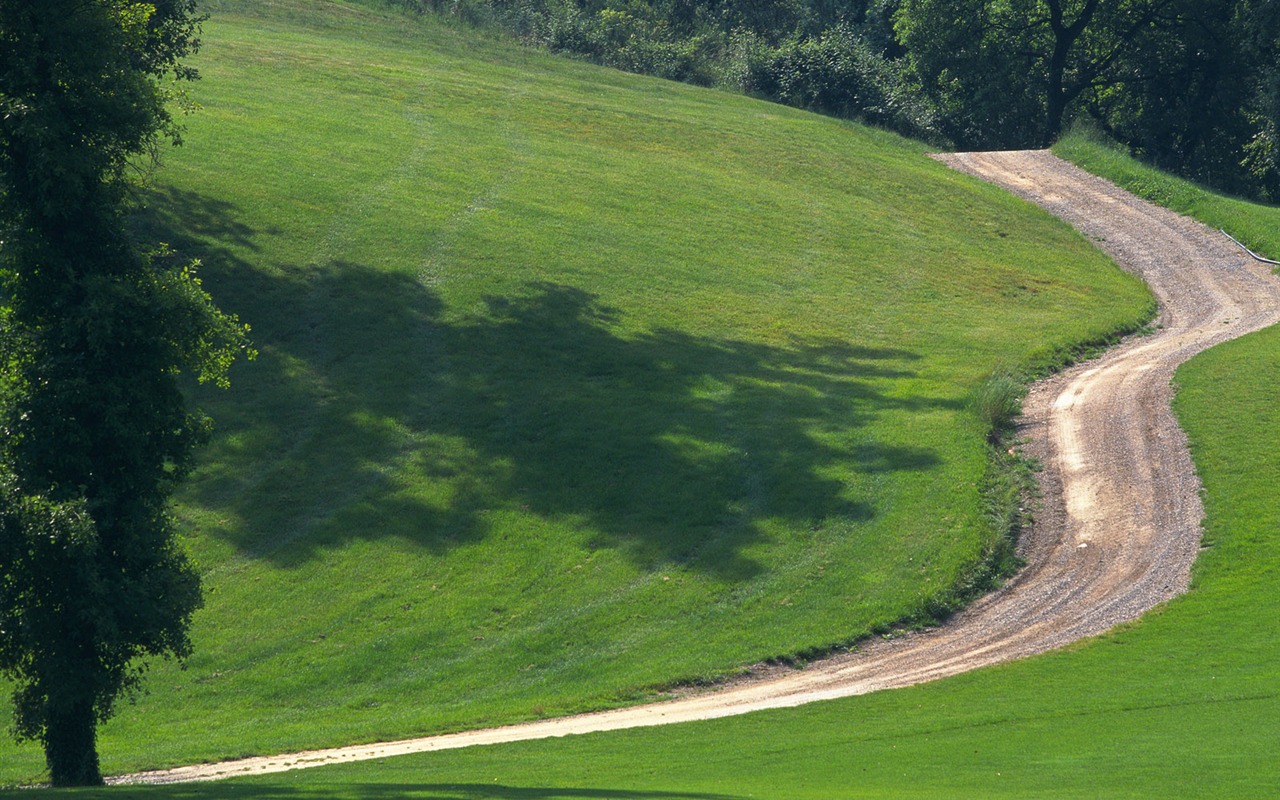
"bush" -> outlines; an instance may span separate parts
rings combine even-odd
[[[1013,422],[1021,412],[1021,403],[1025,393],[1025,386],[1019,378],[1009,371],[998,371],[985,380],[975,393],[972,406],[988,430],[988,436],[991,441],[996,441],[1013,427]]]
[[[937,140],[936,125],[926,106],[904,87],[892,63],[850,28],[838,27],[826,31],[816,38],[793,38],[774,47],[752,34],[739,31],[734,40],[735,62],[731,71],[742,91],[773,101],[830,115],[884,126],[912,136]]]

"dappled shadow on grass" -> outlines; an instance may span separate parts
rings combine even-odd
[[[955,404],[887,396],[884,379],[909,378],[914,353],[802,338],[779,346],[666,329],[627,331],[624,314],[580,288],[552,282],[528,284],[510,295],[487,297],[468,310],[453,309],[412,275],[345,262],[304,267],[248,264],[204,240],[186,245],[203,253],[209,283],[222,305],[252,324],[260,360],[238,369],[232,394],[205,398],[222,431],[189,498],[229,520],[212,532],[228,538],[246,555],[289,567],[356,538],[396,537],[436,552],[489,535],[537,535],[528,520],[584,530],[592,548],[618,548],[643,567],[675,562],[734,581],[752,577],[760,568],[744,551],[767,536],[769,523],[815,529],[828,520],[869,520],[874,509],[849,491],[842,469],[866,473],[929,469],[939,462],[932,449],[880,444],[859,431],[885,411]],[[192,197],[169,198],[176,223],[191,218],[196,233],[225,230],[250,242],[253,234],[214,219],[235,209],[183,209]]]
[[[177,242],[187,246],[189,257],[201,257],[206,248],[203,244],[212,241],[218,244],[212,248],[216,258],[225,262],[230,256],[228,247],[257,250],[257,236],[277,234],[275,230],[258,230],[242,222],[238,207],[233,203],[170,186],[149,186],[139,190],[136,199],[140,207],[133,219],[133,226],[140,240],[147,246],[160,242],[172,243]]]

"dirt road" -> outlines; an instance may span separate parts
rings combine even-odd
[[[1027,402],[1023,427],[1031,442],[1026,448],[1045,463],[1043,507],[1020,548],[1027,565],[1012,581],[936,630],[871,645],[779,677],[746,682],[708,694],[628,709],[443,736],[190,767],[124,777],[118,781],[172,782],[264,773],[417,752],[723,717],[763,709],[793,706],[922,682],[1041,652],[1105,631],[1184,591],[1199,547],[1201,512],[1199,489],[1183,436],[1169,409],[1171,377],[1176,366],[1208,347],[1280,321],[1280,281],[1218,233],[1138,199],[1051,156],[1041,151],[944,156],[944,162],[1009,189],[1074,224],[1124,267],[1144,277],[1161,302],[1158,333],[1130,341],[1104,356],[1036,386]]]

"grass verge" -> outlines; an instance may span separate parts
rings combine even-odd
[[[1086,127],[1076,126],[1052,148],[1055,154],[1150,201],[1195,218],[1212,228],[1224,230],[1256,252],[1273,259],[1280,257],[1280,206],[1260,204],[1220,194],[1187,180],[1160,171],[1130,157],[1123,146]]]

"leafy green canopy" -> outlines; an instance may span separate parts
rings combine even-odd
[[[1073,115],[1087,114],[1138,153],[1162,166],[1231,190],[1263,196],[1275,194],[1279,173],[1274,150],[1276,65],[1280,36],[1274,4],[1249,0],[903,0],[896,16],[896,33],[906,52],[905,67],[927,103],[934,105],[944,134],[962,148],[989,148],[1052,144]]]
[[[122,0],[50,0],[36,4],[0,1],[0,281],[4,291],[0,435],[0,670],[16,681],[16,735],[42,741],[54,783],[99,783],[94,727],[139,680],[138,656],[188,653],[187,624],[201,602],[197,576],[175,545],[165,500],[186,470],[191,449],[208,434],[208,419],[187,410],[178,380],[183,373],[223,383],[227,366],[244,344],[244,329],[215,308],[189,266],[141,253],[126,235],[122,217],[132,163],[178,133],[166,104],[177,94],[173,80],[195,77],[179,60],[195,51],[198,23],[192,0],[139,3]]]

